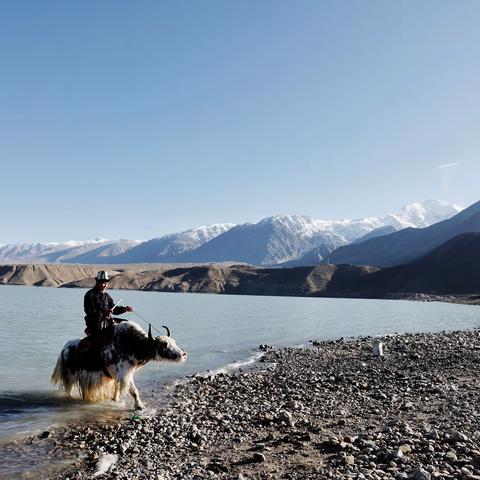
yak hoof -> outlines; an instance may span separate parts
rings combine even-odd
[[[135,411],[144,409],[145,407],[146,406],[142,403],[140,402],[136,404],[135,405],[134,407]]]

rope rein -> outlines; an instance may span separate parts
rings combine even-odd
[[[161,332],[153,326],[150,325],[152,324],[145,319],[139,314],[134,310],[133,309],[133,313],[136,315],[154,330],[161,335],[162,335],[162,332]]]

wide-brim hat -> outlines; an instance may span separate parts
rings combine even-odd
[[[108,273],[109,272],[103,271],[99,271],[96,276],[95,279],[97,282],[109,282],[110,280]]]

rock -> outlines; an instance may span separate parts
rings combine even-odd
[[[462,433],[458,431],[454,430],[448,430],[447,432],[449,436],[453,441],[458,442],[464,442],[468,440],[468,437]]]
[[[403,410],[409,410],[413,408],[414,406],[414,404],[410,401],[406,401],[402,403],[401,408]]]
[[[413,471],[412,474],[411,478],[414,480],[431,480],[431,474],[427,471],[422,468],[420,468]]]
[[[252,461],[255,463],[261,463],[266,462],[266,458],[264,454],[257,452],[255,452],[252,457]]]
[[[450,461],[454,461],[453,462],[457,461],[457,456],[455,452],[451,450],[445,454],[445,458]]]
[[[401,458],[405,455],[404,454],[401,448],[399,448],[393,452],[392,457],[395,458]]]
[[[277,423],[282,423],[282,422],[290,426],[294,425],[293,417],[292,413],[286,410],[281,410],[275,419]]]
[[[404,444],[400,446],[399,450],[404,454],[408,454],[412,452],[412,450],[411,446],[407,444]]]

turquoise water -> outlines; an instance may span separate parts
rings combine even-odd
[[[362,335],[377,335],[401,332],[424,332],[470,328],[480,326],[480,309],[476,306],[401,301],[311,298],[235,296],[127,291],[109,291],[115,301],[122,299],[121,304],[134,306],[139,314],[161,330],[161,325],[168,325],[177,344],[189,352],[188,362],[181,366],[169,364],[150,364],[136,374],[136,383],[146,404],[154,407],[159,401],[158,390],[177,379],[196,372],[217,369],[228,365],[233,366],[253,357],[259,344],[292,345],[307,344],[310,339],[329,339]],[[16,437],[78,420],[86,415],[106,416],[114,409],[130,411],[130,400],[120,406],[106,405],[88,405],[66,402],[50,383],[50,375],[59,352],[66,341],[83,336],[83,296],[86,290],[11,286],[0,286],[0,443]],[[125,318],[143,323],[135,314],[126,314]]]

